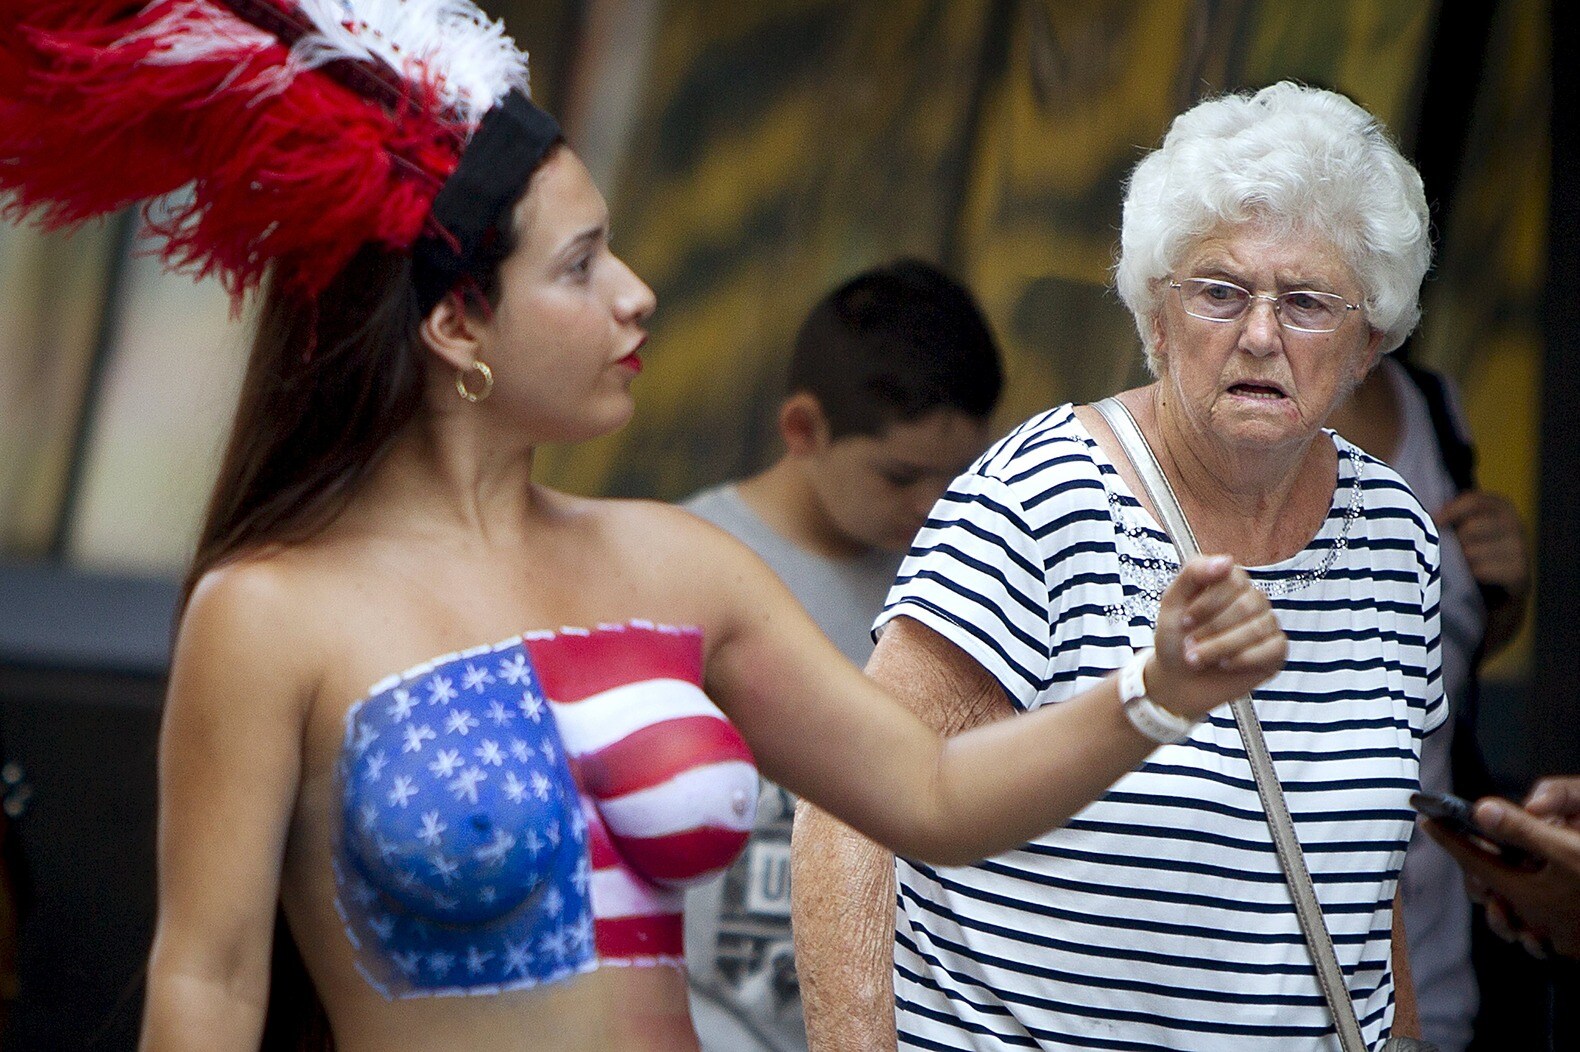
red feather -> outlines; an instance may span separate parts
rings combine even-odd
[[[143,4],[97,0],[0,0],[0,190],[12,192],[5,210],[10,217],[34,216],[48,228],[67,227],[145,200],[149,224],[168,239],[162,252],[171,267],[218,278],[237,301],[276,263],[282,279],[309,296],[320,291],[364,243],[407,249],[422,233],[434,195],[454,168],[468,129],[456,126],[434,86],[405,79],[406,95],[393,105],[379,105],[344,85],[331,67],[302,71],[288,65],[288,48],[211,0],[164,0]]]

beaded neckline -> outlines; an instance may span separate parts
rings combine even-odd
[[[1159,528],[1138,523],[1131,512],[1147,513],[1138,503],[1132,507],[1125,503],[1115,488],[1105,480],[1105,492],[1116,530],[1132,540],[1144,554],[1138,557],[1122,550],[1118,554],[1122,584],[1135,588],[1119,603],[1110,605],[1105,612],[1111,620],[1126,622],[1139,615],[1154,624],[1163,593],[1178,574],[1180,566],[1176,549]],[[1350,467],[1348,501],[1335,538],[1315,565],[1286,576],[1264,577],[1273,567],[1248,567],[1254,585],[1271,599],[1281,598],[1299,591],[1326,577],[1342,552],[1348,548],[1353,525],[1364,508],[1360,480],[1362,465],[1359,448],[1347,443],[1343,449]],[[1285,562],[1301,559],[1309,547]],[[1115,473],[1112,481],[1124,485]]]

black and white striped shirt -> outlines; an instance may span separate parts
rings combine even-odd
[[[900,1047],[923,1049],[1087,1049],[1221,1052],[1336,1049],[1328,1013],[1314,976],[1232,716],[1225,707],[1200,724],[1187,743],[1163,747],[1063,827],[1017,850],[969,867],[939,868],[898,860],[895,990]],[[1407,796],[1417,785],[1421,737],[1445,718],[1440,674],[1438,540],[1429,517],[1393,471],[1335,436],[1341,454],[1331,512],[1311,544],[1288,561],[1249,571],[1269,595],[1291,645],[1286,667],[1253,695],[1368,1042],[1374,1045],[1389,1031],[1393,1008],[1390,944],[1393,890],[1413,822]],[[1098,682],[1151,642],[1159,593],[1178,568],[1173,547],[1066,405],[1025,422],[955,482],[920,533],[878,622],[907,615],[945,635],[990,671],[1020,711],[1060,702]]]

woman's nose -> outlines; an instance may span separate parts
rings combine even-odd
[[[1249,352],[1260,356],[1271,353],[1276,350],[1283,338],[1274,300],[1257,297],[1251,300],[1244,317],[1240,345]]]
[[[624,271],[625,281],[616,301],[616,311],[622,321],[638,324],[644,323],[655,312],[657,302],[655,293],[622,259],[619,264]]]

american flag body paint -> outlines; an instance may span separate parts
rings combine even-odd
[[[701,691],[701,632],[639,623],[538,633],[437,658],[382,682],[348,712],[340,766],[343,819],[335,856],[336,904],[363,977],[386,997],[485,995],[540,985],[605,966],[681,965],[683,889],[719,875],[743,849],[754,818],[759,787],[746,743]]]
[[[697,629],[636,622],[524,637],[581,787],[593,870],[592,899],[600,964],[680,964],[683,959],[682,912],[684,888],[719,877],[744,848],[755,818],[759,782],[751,754],[738,733],[702,691],[702,635]]]

